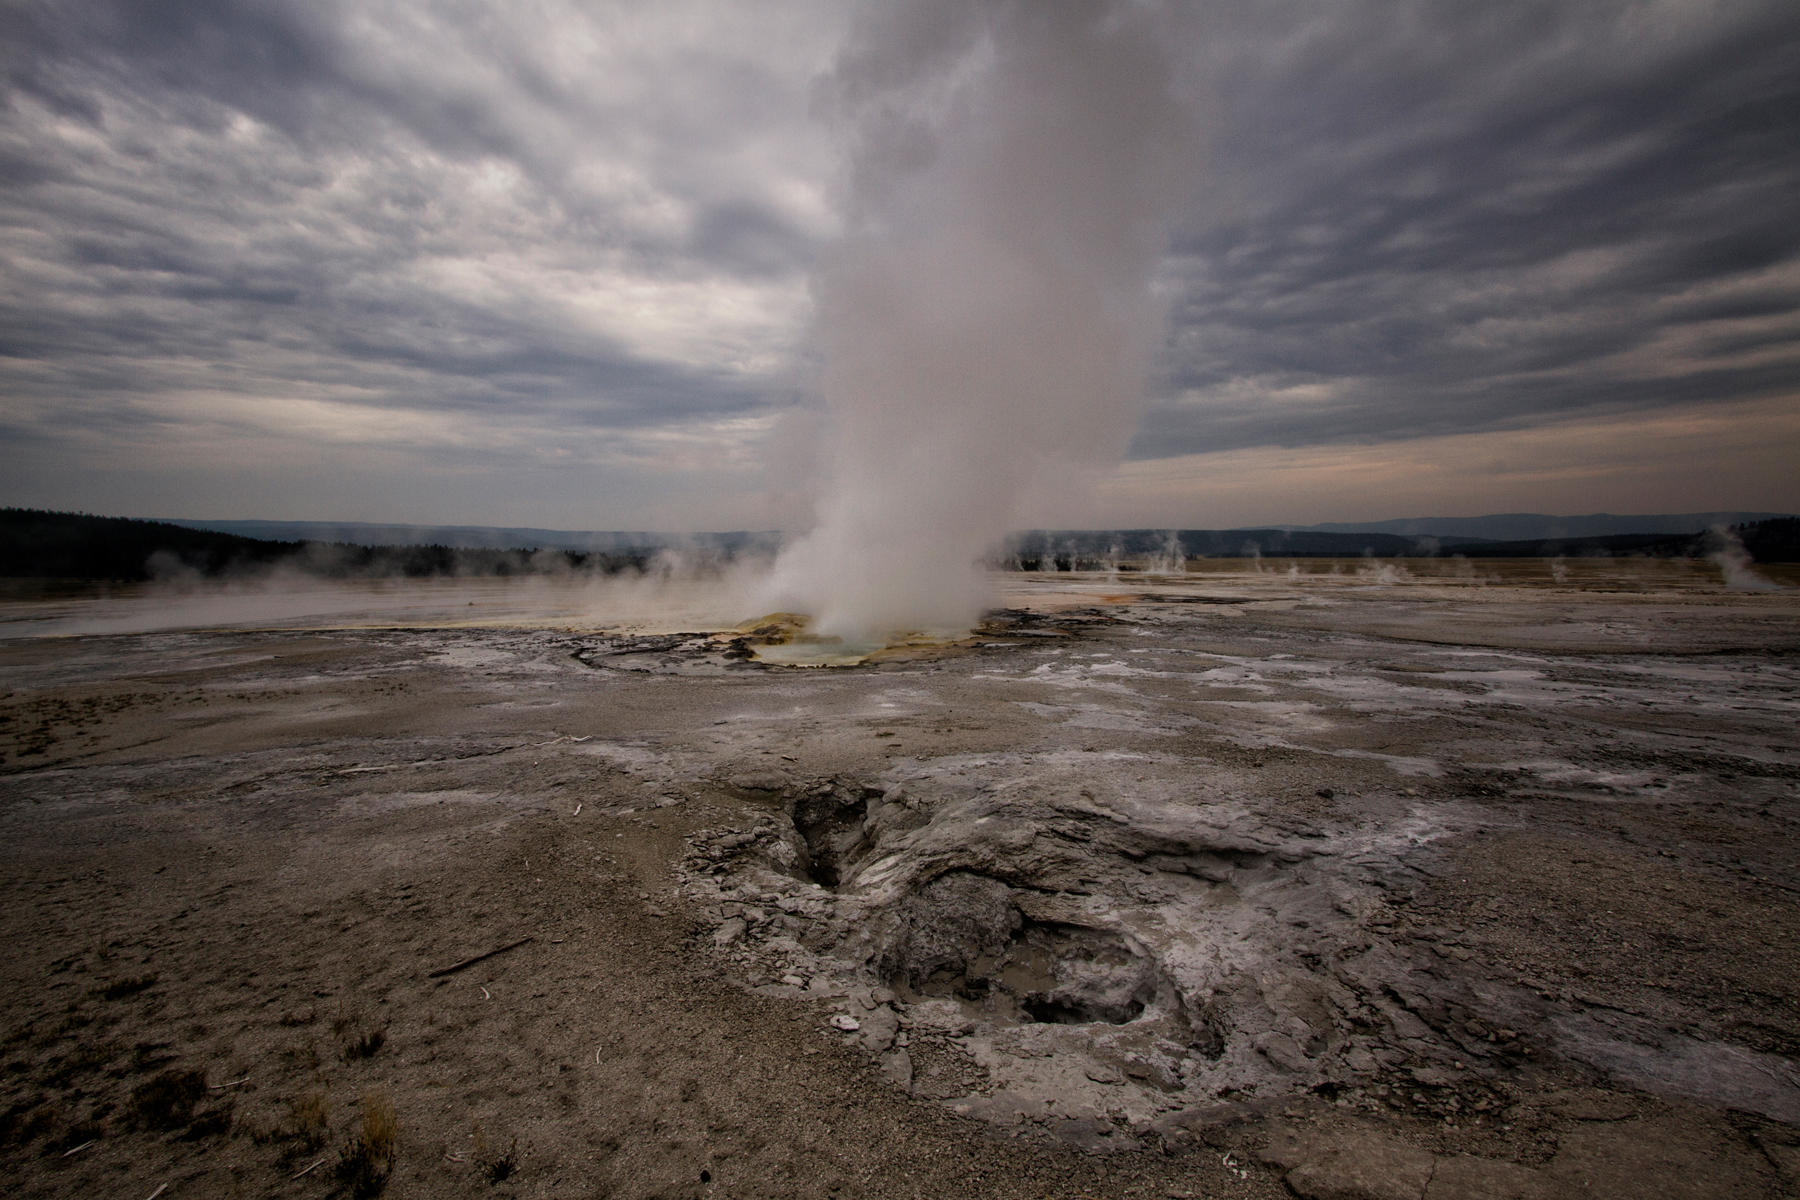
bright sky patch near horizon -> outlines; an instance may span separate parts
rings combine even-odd
[[[849,6],[829,3],[497,4],[58,1],[0,10],[0,447],[0,503],[134,515],[665,529],[788,528],[807,520],[818,390],[814,271],[846,226],[846,154],[820,95],[850,29]],[[1800,9],[1791,3],[1245,3],[1183,15],[1174,56],[1200,169],[1156,276],[1170,313],[1124,466],[1090,498],[1042,510],[1039,524],[1203,527],[1510,511],[1800,511]]]

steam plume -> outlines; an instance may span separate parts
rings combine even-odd
[[[1782,585],[1762,575],[1753,568],[1754,560],[1738,534],[1728,527],[1716,526],[1711,530],[1712,540],[1720,547],[1707,557],[1720,568],[1726,589],[1737,591],[1784,591]]]
[[[875,6],[839,63],[828,93],[853,139],[847,233],[816,280],[827,464],[813,530],[783,555],[775,575],[784,605],[810,610],[820,631],[867,639],[901,629],[965,628],[978,617],[986,595],[976,561],[1035,506],[1115,464],[1134,425],[1150,352],[1162,331],[1163,311],[1150,285],[1192,155],[1186,117],[1174,98],[1158,11],[1138,3],[912,0]]]

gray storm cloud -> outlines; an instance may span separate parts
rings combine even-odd
[[[816,278],[826,465],[813,529],[782,556],[777,568],[778,602],[811,612],[820,631],[864,639],[903,629],[967,628],[986,598],[977,560],[1024,517],[1027,505],[1117,463],[1137,419],[1150,359],[1163,336],[1164,310],[1151,284],[1194,157],[1188,117],[1176,99],[1160,13],[1140,4],[998,2],[981,5],[919,0],[882,8],[852,38],[828,89],[850,137],[849,224]]]
[[[784,568],[802,583],[844,562],[897,560],[933,501],[974,544],[1010,502],[1020,527],[1087,524],[1206,526],[1514,510],[1793,510],[1800,342],[1800,5],[1790,0],[1533,0],[1509,6],[1466,0],[1123,0],[1115,5],[939,3],[497,0],[9,0],[0,19],[0,502],[124,514],[677,530],[795,527],[818,493],[817,538]],[[1109,476],[1093,511],[1065,499],[1089,467]],[[1205,135],[1204,171],[1178,111],[1170,80]],[[1168,312],[1144,298],[1151,243]],[[1123,471],[1110,471],[1112,447],[1137,410]],[[868,570],[874,602],[897,597],[894,578]],[[963,487],[951,458],[978,461],[979,490]],[[821,423],[830,390],[833,439],[797,435]],[[819,460],[838,463],[832,487],[813,486]]]

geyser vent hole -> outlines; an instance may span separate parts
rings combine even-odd
[[[806,854],[801,866],[804,876],[812,882],[829,890],[838,890],[847,872],[867,855],[872,847],[864,828],[869,801],[881,795],[879,790],[834,783],[821,785],[793,798],[791,820],[804,845]]]
[[[1085,1008],[1042,997],[1026,997],[1021,1002],[1021,1008],[1032,1022],[1048,1024],[1083,1024],[1094,1023],[1100,1018]]]

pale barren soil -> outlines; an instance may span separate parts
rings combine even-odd
[[[1179,578],[1012,579],[1009,606],[969,646],[848,669],[771,668],[741,659],[726,639],[676,638],[490,590],[395,611],[387,598],[239,614],[273,628],[188,628],[170,598],[11,600],[0,645],[0,1170],[20,1194],[52,1196],[484,1196],[1788,1196],[1800,1180],[1800,591],[1728,592],[1704,564],[1350,564],[1211,568]]]

